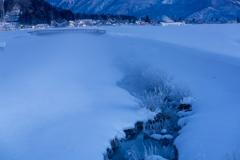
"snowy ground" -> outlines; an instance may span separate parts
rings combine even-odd
[[[0,32],[0,42],[7,42],[7,47],[0,50],[0,159],[40,159],[53,159],[64,160],[68,159],[101,160],[104,151],[113,137],[124,128],[130,127],[138,120],[143,120],[153,116],[147,110],[139,109],[135,104],[131,95],[126,91],[118,87],[116,83],[128,73],[136,73],[149,66],[156,66],[168,70],[170,75],[175,75],[178,80],[186,80],[194,86],[196,101],[193,106],[195,114],[180,121],[186,123],[175,143],[179,151],[179,160],[191,160],[199,155],[203,155],[206,160],[222,160],[226,151],[232,151],[234,147],[240,148],[240,61],[240,24],[225,24],[223,25],[189,25],[177,27],[156,27],[152,26],[130,27],[98,27],[107,30],[107,34],[99,35],[78,33],[37,36],[30,35],[25,31]]]

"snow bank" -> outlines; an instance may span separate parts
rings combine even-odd
[[[164,135],[156,134],[152,134],[150,137],[157,140],[166,139],[172,139],[174,138],[170,135]]]
[[[148,110],[137,107],[131,95],[126,91],[117,86],[116,82],[122,78],[124,74],[112,66],[112,62],[108,55],[109,52],[105,43],[106,37],[97,35],[87,34],[64,34],[40,36],[32,36],[23,31],[0,32],[0,41],[4,41],[8,42],[8,46],[0,56],[0,132],[1,130],[0,139],[1,143],[0,148],[0,159],[33,159],[37,160],[50,159],[67,160],[65,159],[103,160],[103,154],[109,145],[109,141],[116,136],[122,139],[125,135],[121,130],[128,127],[134,127],[135,121],[143,121],[154,116]]]
[[[178,117],[186,117],[194,114],[193,113],[192,111],[186,111],[188,112],[182,111],[180,111],[177,113]]]
[[[128,27],[108,29],[108,33],[115,37],[121,38],[125,43],[123,44],[124,48],[118,47],[118,45],[114,45],[118,54],[115,59],[117,63],[117,67],[127,72],[138,72],[140,68],[145,68],[150,65],[168,70],[169,75],[175,75],[176,79],[187,80],[194,89],[194,93],[193,97],[197,98],[193,105],[194,114],[188,117],[183,118],[179,123],[184,127],[179,133],[180,135],[176,138],[175,143],[179,153],[179,160],[191,160],[195,158],[199,155],[204,155],[205,160],[210,160],[214,159],[223,160],[225,151],[233,151],[235,147],[240,149],[240,137],[238,136],[240,132],[240,111],[239,107],[240,101],[240,56],[239,52],[240,48],[240,39],[239,24],[225,24],[221,25],[189,25],[177,27],[158,27],[154,26],[136,27]],[[121,37],[115,34],[115,32],[123,34],[127,34],[132,33],[131,37]],[[125,61],[120,63],[120,59]]]
[[[158,155],[150,155],[152,156],[148,156],[148,157],[144,159],[147,160],[168,160]]]
[[[5,48],[7,44],[5,43],[7,42],[0,42],[0,47],[4,48],[4,46]]]
[[[116,84],[125,74],[141,72],[145,68],[152,65],[157,67],[166,69],[170,75],[175,75],[176,79],[187,80],[194,88],[194,97],[198,97],[193,106],[194,115],[183,118],[183,127],[175,141],[176,146],[179,152],[179,160],[190,160],[203,153],[206,160],[216,159],[222,160],[225,151],[233,151],[234,147],[239,148],[240,118],[240,82],[240,39],[239,24],[225,24],[223,25],[188,25],[177,27],[138,26],[134,27],[100,27],[107,30],[107,34],[103,35],[77,34],[61,34],[41,36],[30,36],[24,31],[0,32],[0,41],[7,42],[8,46],[4,50],[4,54],[0,54],[0,142],[0,159],[64,159],[87,159],[102,160],[102,154],[109,145],[109,140],[113,138],[124,128],[133,127],[134,123],[149,118],[153,115],[146,110],[138,108],[134,102],[134,98],[126,91],[120,88]]]

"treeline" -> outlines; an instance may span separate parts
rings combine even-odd
[[[119,20],[123,20],[136,21],[137,18],[135,16],[125,15],[121,15],[105,14],[91,14],[79,13],[75,13],[75,19],[87,19],[102,20],[114,19]]]
[[[5,12],[10,12],[14,9],[14,5],[15,6],[20,9],[19,22],[23,24],[34,24],[45,23],[50,24],[52,20],[59,21],[57,22],[73,20],[75,19],[75,16],[72,11],[68,10],[64,10],[60,8],[55,7],[51,5],[43,0],[6,0],[4,4]]]
[[[64,10],[51,5],[43,0],[5,0],[4,5],[4,7],[5,13],[9,13],[13,11],[17,8],[17,10],[20,10],[19,19],[18,18],[19,23],[33,25],[42,23],[47,24],[51,24],[51,21],[63,22],[66,21],[78,19],[84,19],[105,20],[111,19],[116,20],[127,20],[131,22],[135,22],[137,18],[135,16],[125,15],[100,14],[95,14],[75,13],[75,15],[72,11],[68,10]]]

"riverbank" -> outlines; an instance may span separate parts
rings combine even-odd
[[[154,118],[155,114],[137,106],[133,96],[127,91],[119,87],[116,83],[130,73],[139,73],[142,69],[154,66],[165,69],[170,74],[181,80],[186,80],[194,86],[194,95],[197,99],[193,106],[194,114],[181,119],[179,123],[185,126],[178,132],[179,134],[174,143],[179,153],[179,160],[191,160],[199,155],[204,155],[206,160],[218,159],[222,160],[225,152],[234,150],[234,147],[240,148],[238,143],[240,130],[239,123],[240,86],[239,33],[239,24],[225,25],[190,25],[175,27],[159,27],[155,26],[133,27],[106,27],[107,32],[103,35],[59,34],[39,36],[31,35],[24,31],[0,32],[0,42],[6,42],[7,46],[0,53],[0,126],[1,134],[0,159],[56,159],[60,160],[71,159],[87,159],[102,160],[102,155],[110,145],[109,141],[124,129],[132,128],[137,121],[146,121]]]

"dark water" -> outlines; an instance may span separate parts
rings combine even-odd
[[[148,139],[144,139],[144,134],[142,130],[135,138],[131,139],[121,142],[120,147],[112,154],[110,158],[113,160],[130,160],[128,159],[132,158],[132,154],[134,154],[138,160],[142,160],[143,159],[146,152],[147,152],[148,155],[152,153],[155,155],[159,155],[165,158],[173,160],[177,159],[177,152],[175,147],[172,143],[167,146],[162,145],[159,141],[149,138]]]
[[[171,135],[175,138],[173,140],[167,141],[167,145],[161,141],[156,140],[148,137],[149,138],[144,137],[144,130],[136,128],[136,122],[134,130],[138,130],[138,132],[132,137],[121,142],[120,143],[119,147],[115,148],[113,152],[109,157],[109,159],[114,160],[127,160],[132,159],[143,160],[145,155],[159,155],[163,157],[164,158],[171,160],[177,160],[178,154],[176,148],[173,143],[178,134],[178,131],[174,129],[171,132],[167,133]],[[118,86],[128,91],[130,94],[135,93],[140,93],[143,89],[139,81],[139,77],[132,75],[126,75],[122,80],[117,83]],[[167,128],[167,130],[171,130],[171,128]],[[142,124],[140,128],[144,127],[143,126]]]

